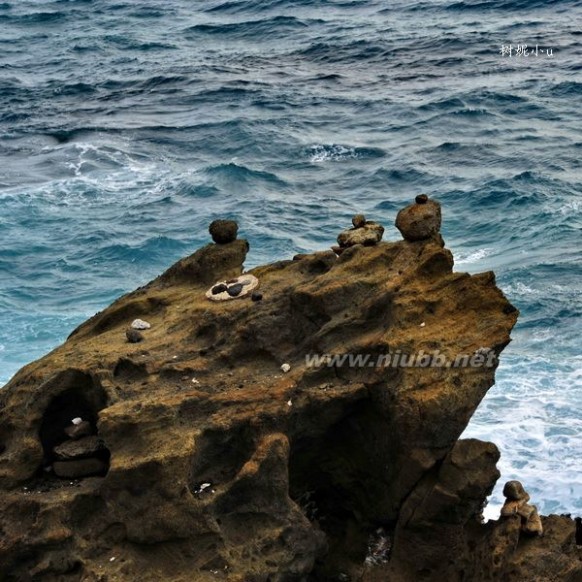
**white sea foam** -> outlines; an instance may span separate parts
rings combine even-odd
[[[74,207],[81,205],[85,208],[93,205],[101,209],[105,203],[119,206],[121,200],[128,205],[144,203],[180,190],[183,181],[192,182],[192,178],[199,172],[193,168],[176,170],[168,160],[146,158],[137,153],[127,153],[129,147],[121,143],[104,143],[74,142],[59,146],[59,153],[65,160],[61,164],[69,170],[68,174],[50,181],[31,186],[24,192],[19,188],[8,189],[2,194],[22,204],[33,204],[38,198],[53,205]],[[55,150],[54,146],[45,150]]]
[[[502,356],[497,383],[490,391],[478,409],[463,436],[495,442],[501,451],[501,458],[498,464],[501,476],[494,490],[484,514],[487,519],[497,519],[503,500],[502,489],[505,482],[512,479],[520,480],[531,495],[532,503],[537,504],[542,513],[582,513],[582,483],[579,478],[580,464],[579,460],[582,455],[582,380],[581,359],[577,358],[564,363],[545,357],[525,360]]]
[[[459,252],[455,257],[455,265],[478,263],[486,257],[490,256],[494,252],[492,248],[487,247],[476,251],[466,252]]]
[[[503,291],[509,296],[514,296],[537,295],[539,296],[544,294],[541,290],[531,287],[522,282],[518,281],[512,284],[506,285],[503,287]]]
[[[582,212],[582,201],[573,199],[558,207],[557,206],[557,210],[554,206],[547,207],[550,212],[555,212],[559,213],[563,215],[571,216],[577,213]]]
[[[358,156],[357,150],[352,147],[348,147],[336,144],[332,144],[330,145],[313,145],[310,149],[311,154],[310,158],[310,162],[315,163],[321,163],[331,161],[339,161],[349,159],[356,159]]]

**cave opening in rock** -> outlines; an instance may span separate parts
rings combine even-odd
[[[290,495],[313,525],[325,532],[328,542],[328,554],[321,558],[314,571],[315,580],[335,579],[343,572],[349,571],[358,566],[363,567],[369,552],[370,538],[379,527],[393,528],[393,524],[381,521],[376,511],[382,504],[380,498],[385,487],[380,472],[381,467],[370,448],[370,435],[374,430],[373,425],[377,420],[367,403],[355,407],[351,414],[329,428],[320,436],[293,438],[289,466]]]
[[[51,399],[43,415],[39,431],[39,436],[43,450],[43,474],[47,476],[54,475],[61,478],[71,479],[97,475],[105,475],[109,469],[110,452],[98,434],[98,413],[106,406],[106,395],[103,389],[95,384],[89,375],[74,371],[62,375],[59,385],[61,389],[58,394]]]

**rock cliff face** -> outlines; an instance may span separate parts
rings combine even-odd
[[[494,444],[458,438],[494,380],[494,370],[518,315],[487,273],[472,276],[453,272],[453,258],[438,234],[425,240],[350,246],[340,255],[325,251],[253,269],[262,294],[211,302],[204,296],[212,284],[240,276],[249,244],[242,240],[205,246],[146,286],[128,294],[78,328],[61,347],[22,369],[0,393],[0,580],[189,581],[225,580],[247,582],[318,580],[533,580],[532,567],[541,580],[575,580],[581,573],[575,523],[566,517],[544,518],[545,537],[533,539],[520,538],[519,517],[482,525],[481,508],[499,475],[495,465],[499,454]],[[151,323],[136,343],[127,342],[126,331],[136,317]],[[401,365],[417,355],[430,354],[432,364]],[[305,356],[334,355],[311,364]]]

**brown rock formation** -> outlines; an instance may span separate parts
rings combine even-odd
[[[342,231],[338,236],[337,240],[341,251],[339,254],[346,248],[356,245],[360,245],[371,246],[376,244],[381,241],[384,231],[384,227],[380,224],[374,221],[367,221],[364,215],[358,214],[352,218],[353,228]]]
[[[412,241],[418,241],[427,239],[439,235],[441,224],[441,209],[440,205],[437,201],[429,199],[426,195],[418,195],[415,199],[414,203],[399,211],[396,219],[395,224],[405,240]]]
[[[499,475],[494,465],[499,454],[493,444],[457,440],[493,380],[498,355],[507,344],[518,314],[496,286],[492,272],[474,276],[452,272],[453,258],[436,237],[424,241],[351,246],[338,258],[331,250],[255,268],[264,300],[208,301],[205,297],[209,284],[239,276],[248,247],[245,240],[205,247],[177,263],[153,282],[122,298],[78,328],[62,346],[21,370],[0,394],[0,580],[187,581],[275,582],[310,580],[532,580],[530,566],[534,561],[542,571],[576,576],[575,522],[563,518],[544,518],[545,537],[522,540],[513,518],[483,526],[478,519],[484,499]],[[72,418],[83,418],[94,441],[107,448],[107,474],[69,481],[46,470],[75,445],[66,443]],[[369,366],[381,355],[439,351],[449,362],[485,349],[493,350],[493,366],[455,367]],[[351,367],[329,360],[319,366],[307,366],[305,354],[370,355],[363,365]],[[136,316],[152,323],[144,343],[127,343],[124,331]],[[373,564],[365,559],[370,544],[378,555]],[[281,372],[283,362],[291,364],[289,373]]]

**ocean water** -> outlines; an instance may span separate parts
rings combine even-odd
[[[207,242],[207,224],[216,217],[234,217],[251,246],[247,267],[329,246],[358,211],[387,225],[386,240],[400,239],[393,225],[396,211],[422,191],[442,201],[444,212],[443,236],[456,257],[456,270],[474,273],[494,269],[500,286],[522,314],[505,353],[495,383],[464,434],[496,442],[502,452],[500,481],[486,513],[492,518],[499,510],[501,486],[507,479],[520,478],[543,513],[582,512],[582,358],[580,353],[582,188],[582,2],[569,0],[295,0],[20,0],[0,2],[0,386],[22,366],[61,343],[75,326],[125,292],[147,282],[179,258]],[[528,56],[517,53],[527,43]],[[501,53],[511,44],[512,56]]]

